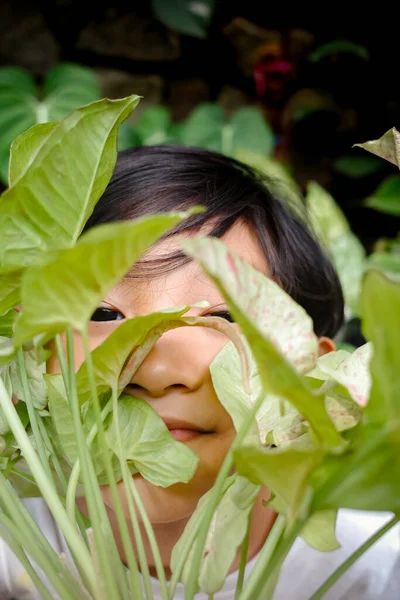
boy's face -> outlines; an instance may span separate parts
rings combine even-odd
[[[209,328],[195,327],[183,327],[168,332],[161,337],[134,376],[125,391],[148,402],[167,424],[176,438],[189,446],[200,457],[199,466],[193,479],[187,484],[177,484],[165,489],[153,486],[139,475],[134,476],[150,519],[154,523],[162,523],[184,521],[192,514],[200,497],[211,488],[235,435],[235,431],[231,418],[218,399],[213,388],[209,367],[215,357],[229,340],[225,336]],[[207,300],[211,307],[206,309],[192,308],[187,315],[209,315],[227,310],[223,298],[218,290],[197,265],[191,263],[161,276],[142,279],[125,278],[106,297],[102,306],[113,311],[102,311],[111,321],[89,323],[89,331],[92,349],[97,346],[122,322],[116,318],[130,318],[174,306],[194,304],[202,300]],[[263,273],[268,274],[268,266],[263,252],[254,234],[246,224],[237,222],[222,240],[246,261]],[[146,259],[170,253],[177,249],[174,240],[166,240],[147,253]],[[84,360],[82,345],[77,335],[75,342],[76,369]],[[103,486],[103,499],[111,509],[112,503],[108,486]],[[59,371],[56,359],[51,359],[47,368],[51,372]],[[119,484],[121,495],[128,515],[122,484]]]

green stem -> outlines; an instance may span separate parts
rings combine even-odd
[[[30,388],[26,368],[23,351],[21,347],[18,351],[17,360],[24,396],[24,400],[26,404],[28,412],[30,424],[41,463],[50,481],[52,481],[53,477],[46,454],[44,443],[39,428],[38,422],[39,418],[34,407]]]
[[[61,372],[63,379],[66,392],[68,397],[68,388],[69,384],[68,377],[68,368],[67,363],[62,345],[61,338],[60,334],[57,334],[55,338],[55,342],[58,360],[60,365]]]
[[[255,600],[262,597],[256,594],[259,594],[260,582],[263,587],[267,581],[266,574],[273,575],[273,570],[269,568],[273,556],[285,530],[286,520],[284,516],[280,515],[279,514],[266,540],[255,565],[246,584],[240,600]]]
[[[225,458],[214,485],[211,492],[210,501],[201,520],[201,525],[196,545],[195,544],[193,555],[193,567],[190,572],[187,585],[185,592],[185,600],[192,600],[197,590],[198,579],[202,557],[210,525],[217,506],[220,500],[224,482],[231,470],[233,463],[234,452],[239,448],[242,443],[253,420],[265,398],[265,394],[261,394],[258,398],[244,420]]]
[[[252,511],[250,511],[248,517],[248,521],[246,533],[245,537],[242,544],[240,562],[235,594],[235,600],[238,600],[243,587],[244,578],[247,561],[249,543],[250,535],[251,523]]]
[[[157,541],[150,521],[147,514],[139,493],[138,492],[133,478],[131,476],[130,483],[133,497],[139,510],[146,533],[149,541],[155,564],[157,576],[160,585],[162,600],[168,600],[169,596],[164,567],[161,557]]]
[[[71,574],[67,571],[65,567],[61,571],[58,557],[52,548],[53,558],[57,560],[48,561],[48,553],[45,552],[39,542],[39,536],[28,533],[22,529],[19,524],[16,523],[14,519],[10,518],[4,513],[0,513],[0,526],[6,530],[15,543],[22,547],[25,547],[27,552],[43,571],[54,588],[61,597],[66,600],[76,600],[79,587],[77,581],[73,579]]]
[[[52,595],[38,576],[35,570],[26,555],[23,549],[13,538],[6,536],[4,532],[0,528],[0,535],[8,546],[18,559],[28,574],[34,585],[36,589],[39,593],[42,600],[54,600]]]
[[[115,512],[122,543],[131,577],[130,581],[131,589],[131,593],[134,598],[140,599],[142,596],[142,592],[138,569],[137,562],[133,549],[122,506],[116,483],[112,471],[109,475],[109,480],[113,505]],[[114,417],[118,414],[117,397],[115,399],[113,394],[112,402]],[[90,373],[93,368],[91,357],[90,358],[88,365],[89,382],[90,380]]]
[[[66,510],[71,520],[74,520],[77,508],[76,505],[76,492],[81,472],[81,467],[79,458],[75,461],[69,479],[66,497]],[[86,439],[88,449],[90,449],[93,441],[97,433],[97,423],[94,423]],[[112,409],[111,399],[102,410],[101,417],[103,421]]]
[[[356,551],[352,553],[312,595],[309,600],[320,600],[336,582],[361,556],[385,534],[400,521],[400,517],[394,516],[391,520],[382,527],[374,534],[367,539]]]
[[[97,581],[99,588],[99,597],[103,596],[117,600],[121,598],[120,591],[125,598],[127,584],[126,577],[118,552],[115,540],[104,504],[92,460],[88,448],[82,424],[76,384],[76,379],[74,361],[74,348],[72,330],[67,329],[67,348],[70,390],[74,420],[78,435],[78,448],[81,465],[87,504],[93,532],[92,556],[97,565],[99,576]],[[98,431],[99,446],[103,451],[103,455],[106,471],[109,475],[109,479],[114,477],[109,462],[110,458],[105,443],[104,429],[101,420],[101,411],[93,371],[88,337],[86,329],[81,332],[85,356],[87,363],[92,405],[94,409]]]
[[[28,466],[55,520],[63,533],[68,544],[85,576],[91,587],[95,585],[95,579],[90,564],[90,554],[86,546],[75,528],[71,527],[71,523],[56,491],[34,449],[3,383],[0,377],[0,405],[7,421]]]

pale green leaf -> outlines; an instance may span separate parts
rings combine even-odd
[[[400,217],[400,175],[393,175],[386,178],[371,195],[366,198],[365,205],[376,210],[396,217]]]
[[[46,333],[48,338],[70,326],[81,331],[94,311],[110,289],[123,277],[134,263],[158,238],[188,215],[190,213],[167,213],[160,215],[146,216],[134,221],[101,225],[85,233],[75,247],[60,252],[56,259],[42,267],[30,267],[24,275],[22,285],[22,314],[15,327],[15,345],[19,345],[39,334]]]
[[[206,593],[212,594],[221,589],[236,556],[237,551],[244,538],[247,528],[249,514],[253,507],[260,489],[245,478],[236,474],[232,476],[233,482],[224,493],[214,514],[207,537],[202,559],[199,577],[199,588]],[[190,554],[188,560],[190,561]]]
[[[388,130],[380,139],[368,141],[364,143],[356,144],[354,145],[364,149],[394,164],[400,168],[400,134],[394,126],[391,130]]]
[[[349,225],[343,212],[329,193],[316,182],[310,182],[307,186],[306,205],[312,228],[323,244],[329,248],[330,244],[335,240],[350,231]]]
[[[336,537],[336,530],[337,510],[320,510],[311,515],[302,530],[300,535],[307,543],[310,546],[321,552],[330,552],[338,549],[341,547]]]
[[[24,359],[29,389],[34,407],[38,409],[43,409],[47,404],[47,396],[46,383],[44,379],[44,375],[46,368],[45,363],[40,363],[35,348],[24,352]],[[16,360],[5,367],[9,369],[11,386],[12,386],[12,394],[19,400],[26,401],[21,380]]]
[[[312,322],[303,309],[294,302],[279,286],[244,262],[218,239],[199,239],[182,242],[183,249],[201,265],[223,294],[236,321],[240,326],[252,350],[263,384],[265,392],[286,398],[308,421],[317,439],[328,445],[341,446],[342,441],[326,412],[323,402],[313,395],[301,373],[309,371],[316,363],[318,350],[318,343],[312,327]]]
[[[121,100],[103,100],[77,110],[68,116],[49,132],[47,140],[41,145],[41,150],[31,162],[22,159],[26,166],[12,187],[5,191],[0,200],[0,236],[8,242],[0,247],[0,271],[8,271],[32,264],[39,252],[69,247],[75,243],[94,207],[104,190],[111,176],[116,161],[116,141],[118,125],[129,115],[138,102],[137,95]],[[30,143],[35,151],[39,148],[32,135]],[[28,145],[23,144],[24,157],[29,151]],[[43,130],[39,129],[39,135],[43,143]]]
[[[133,464],[140,474],[152,484],[163,487],[167,487],[179,482],[188,482],[194,476],[198,463],[198,458],[190,448],[184,444],[175,440],[161,418],[147,402],[122,393],[118,401],[118,416],[123,454],[120,459],[128,461],[128,464]],[[119,449],[115,418],[114,415],[110,415],[107,425],[106,435],[110,447],[119,457]]]

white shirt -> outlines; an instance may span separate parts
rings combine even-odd
[[[342,548],[328,553],[321,553],[311,548],[300,538],[296,540],[283,565],[273,600],[307,600],[329,575],[356,549],[369,537],[391,518],[389,514],[342,510],[339,514],[337,525],[337,536]],[[400,526],[398,525],[387,533],[355,563],[324,597],[324,600],[400,600]],[[0,538],[0,599],[41,600],[38,592],[33,588],[23,568],[4,542]],[[42,499],[30,499],[25,502],[33,516],[51,544],[59,552],[66,552],[65,542],[48,509]],[[234,600],[237,572],[229,574],[222,589],[214,595],[214,600]],[[152,587],[155,600],[161,600],[159,584],[157,579],[152,578]],[[173,600],[184,600],[184,589],[182,584],[178,584]],[[250,572],[257,559],[255,556],[246,566],[246,577]],[[207,595],[198,593],[195,600],[209,600]]]

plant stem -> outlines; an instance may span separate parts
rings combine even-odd
[[[30,422],[37,449],[41,463],[50,481],[53,480],[53,477],[46,454],[42,436],[39,430],[38,422],[39,418],[34,407],[30,388],[26,368],[22,347],[18,351],[17,360],[19,373],[21,380],[24,396],[24,400],[26,404]]]
[[[248,551],[250,535],[252,510],[250,511],[248,517],[248,522],[245,537],[242,543],[240,562],[235,594],[235,600],[238,600],[242,590],[247,560]]]
[[[74,399],[75,409],[79,415],[79,421],[85,449],[84,462],[86,459],[89,470],[90,481],[88,486],[85,478],[85,496],[91,504],[91,513],[94,517],[92,521],[93,535],[92,554],[98,561],[99,573],[101,574],[104,585],[104,592],[107,598],[117,599],[126,597],[128,592],[126,576],[119,555],[116,543],[102,498],[100,489],[90,456],[80,419],[80,411],[76,386],[75,371],[70,381],[70,393],[74,388]],[[86,327],[81,333],[85,356],[92,404],[95,414],[97,426],[97,434],[113,499],[119,500],[116,484],[104,432],[101,416],[101,409],[97,391],[88,334]],[[68,352],[73,352],[72,332],[69,330],[67,334]],[[68,354],[69,368],[71,369],[70,353]],[[104,540],[104,532],[108,532]]]
[[[40,596],[44,600],[54,600],[52,595],[38,576],[36,572],[31,563],[27,557],[22,547],[11,537],[6,536],[4,532],[0,529],[0,535],[18,559],[28,574]]]
[[[362,555],[386,533],[400,521],[400,517],[394,516],[390,521],[383,526],[375,533],[366,540],[356,551],[352,553],[312,595],[309,600],[320,600],[335,583]]]
[[[123,453],[119,422],[118,407],[118,382],[116,382],[112,389],[113,413],[116,425],[116,430],[118,450],[125,492],[128,505],[129,514],[132,526],[138,554],[142,574],[146,597],[149,600],[153,598],[150,576],[143,540],[141,535],[139,523],[134,504],[135,494],[138,496],[131,473],[129,471],[126,461],[123,457]],[[142,507],[141,501],[139,495],[139,501]],[[142,598],[141,592],[139,597]]]
[[[122,506],[118,491],[114,482],[115,489],[111,488],[113,505],[116,515],[120,534],[128,566],[131,576],[131,592],[134,598],[142,599],[142,591],[137,562],[133,549]],[[119,434],[120,433],[118,419],[118,400],[117,389],[112,389],[112,399],[114,419],[117,420],[116,425],[118,441],[120,443]],[[120,455],[121,471],[123,472],[122,458]]]
[[[203,553],[210,525],[216,508],[220,500],[224,482],[228,475],[233,464],[234,451],[239,448],[242,443],[251,424],[265,397],[262,392],[251,409],[247,414],[225,458],[212,489],[209,503],[201,521],[197,542],[194,548],[193,556],[192,569],[189,575],[188,582],[185,592],[185,600],[192,600],[196,592],[199,572]]]
[[[93,572],[90,566],[91,561],[89,552],[86,546],[75,527],[71,527],[71,523],[57,493],[52,483],[49,479],[32,445],[1,379],[0,377],[0,405],[3,410],[6,419],[28,466],[44,499],[63,533],[69,546],[82,570],[91,587],[95,587],[95,580],[93,576]]]
[[[240,600],[255,600],[262,597],[256,594],[259,594],[260,581],[264,578],[261,585],[265,585],[266,574],[272,574],[272,568],[270,571],[269,566],[272,558],[285,530],[286,520],[284,516],[280,515],[279,514],[266,540],[255,565],[246,584],[244,591],[240,596]]]
[[[61,337],[58,333],[55,338],[55,342],[58,360],[60,365],[61,372],[63,379],[66,392],[68,397],[68,388],[69,384],[68,377],[68,369],[64,351],[62,346]]]

